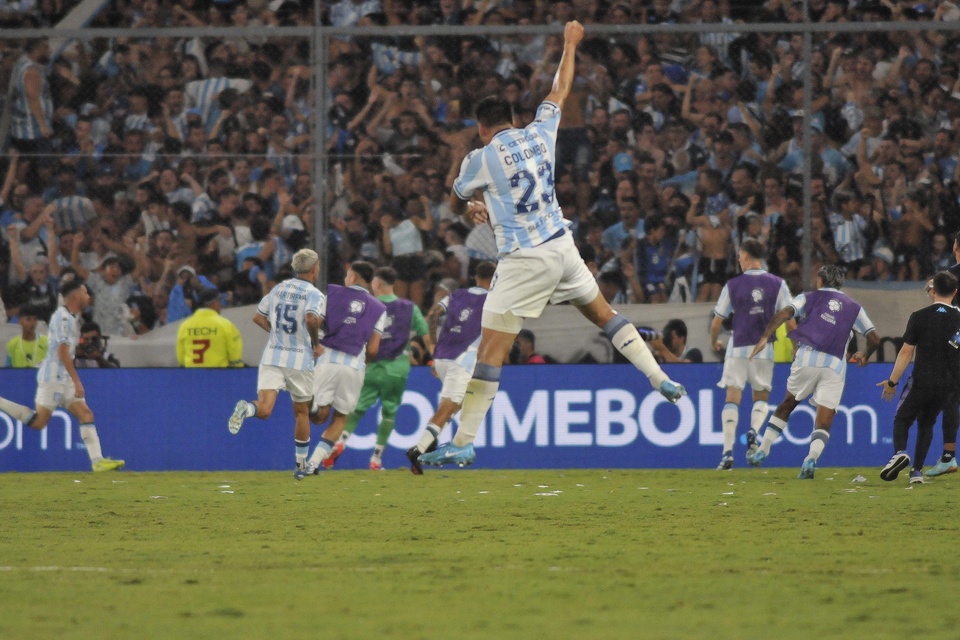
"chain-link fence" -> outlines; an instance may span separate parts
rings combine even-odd
[[[294,249],[310,241],[327,259],[327,280],[339,280],[345,263],[360,256],[383,262],[405,257],[407,294],[425,306],[444,280],[464,281],[471,261],[497,255],[489,229],[468,229],[453,221],[445,202],[462,156],[476,145],[471,108],[491,92],[509,97],[521,125],[534,119],[539,101],[549,92],[559,53],[560,26],[501,26],[492,10],[478,26],[195,26],[181,15],[171,27],[0,30],[0,79],[6,81],[7,147],[4,238],[10,244],[8,226],[19,220],[19,265],[6,258],[6,282],[19,277],[44,255],[64,268],[96,269],[105,255],[126,250],[148,283],[157,285],[156,307],[169,289],[170,272],[189,265],[243,303],[258,295],[258,272],[274,279]],[[880,21],[886,11],[863,5],[863,22],[801,23],[795,6],[780,8],[788,21],[735,22],[705,14],[705,24],[589,24],[558,141],[556,188],[584,255],[619,301],[651,301],[651,294],[698,296],[732,269],[732,252],[743,238],[757,236],[770,246],[769,267],[800,285],[820,262],[842,263],[851,277],[920,279],[948,259],[950,235],[960,229],[957,200],[958,24],[946,8],[929,17],[916,8],[901,15],[936,22]],[[669,239],[656,266],[640,254],[651,219],[665,221]],[[31,103],[23,68],[37,69],[40,96]],[[48,228],[36,210],[51,206],[49,228],[58,241],[33,242]],[[176,233],[172,248],[158,238],[182,225],[194,233]]]

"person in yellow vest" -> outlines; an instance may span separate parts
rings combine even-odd
[[[19,315],[19,322],[22,334],[7,341],[5,367],[20,368],[38,368],[45,358],[48,350],[47,335],[38,336],[36,330],[38,322],[38,312],[36,308],[30,305],[26,305],[21,308]]]
[[[177,342],[177,360],[181,366],[189,368],[218,368],[243,366],[242,357],[242,338],[238,329],[232,322],[220,315],[221,306],[219,292],[215,289],[206,289],[200,293],[198,309],[179,326]]]
[[[787,335],[791,329],[786,322],[778,328],[776,332],[776,341],[774,344],[774,363],[792,363],[795,351],[795,344]]]

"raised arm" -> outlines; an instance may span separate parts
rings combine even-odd
[[[9,161],[8,168],[2,188],[0,191],[0,203],[7,203],[15,181],[19,156],[19,152],[14,148],[10,147],[8,154]]]
[[[82,264],[79,257],[80,247],[85,240],[85,236],[82,231],[75,234],[71,250],[71,266],[80,278],[85,280],[89,277],[90,273]]]
[[[552,89],[545,99],[557,105],[562,109],[563,105],[571,90],[574,78],[576,59],[576,48],[583,39],[584,35],[584,28],[578,21],[570,21],[565,25],[564,34],[564,46],[561,59],[553,81]]]

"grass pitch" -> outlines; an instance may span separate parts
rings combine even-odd
[[[422,478],[397,470],[387,472],[333,471],[297,483],[288,472],[57,474],[3,474],[0,478],[0,638],[412,638],[925,638],[958,638],[956,510],[959,478],[949,476],[923,486],[880,482],[876,469],[819,469],[814,482],[795,480],[796,468],[730,471],[551,471],[429,470]],[[868,482],[850,483],[860,473]]]

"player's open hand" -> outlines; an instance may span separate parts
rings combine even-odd
[[[891,387],[888,385],[886,380],[880,382],[875,386],[881,387],[882,391],[881,395],[883,400],[890,401],[894,397],[895,393],[897,387]]]
[[[79,379],[74,381],[74,395],[77,400],[83,400],[85,397],[85,391],[83,386]]]
[[[466,217],[475,225],[485,224],[489,219],[489,217],[485,203],[476,200],[472,200],[467,203],[467,213]]]
[[[576,46],[584,39],[584,28],[578,21],[574,20],[566,23],[564,31],[564,43]]]

